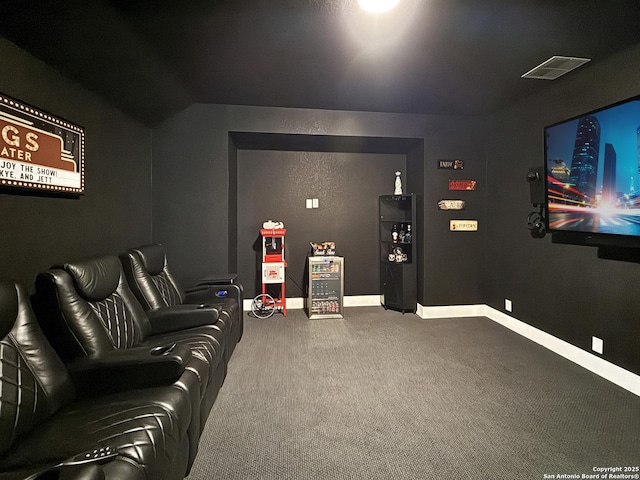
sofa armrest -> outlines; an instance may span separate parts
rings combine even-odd
[[[233,284],[237,284],[238,273],[220,273],[216,274],[209,275],[198,280],[197,285],[218,285]]]
[[[88,465],[69,466],[57,464],[59,465],[43,467],[32,467],[25,469],[14,471],[2,472],[0,475],[1,480],[105,480],[105,475],[101,463],[105,463],[97,461]]]
[[[109,461],[111,457],[104,459],[96,459],[85,462],[87,464],[75,465],[67,465],[63,463],[36,472],[21,480],[103,480],[106,478],[103,470],[101,464]]]
[[[89,396],[171,384],[181,376],[188,362],[191,358],[191,350],[188,345],[176,344],[169,344],[153,347],[139,347],[112,351],[102,354],[80,357],[67,366],[76,388],[80,394]]]
[[[207,325],[211,325],[215,324],[219,317],[219,307],[202,303],[196,304],[185,304],[166,307],[150,310],[147,314],[152,328],[151,335],[154,335],[171,332]]]
[[[146,476],[141,467],[133,462],[120,458],[117,451],[108,447],[99,447],[70,457],[56,464],[44,466],[31,466],[21,470],[2,472],[0,478],[4,480],[105,480],[106,476],[103,465],[109,462],[111,469],[111,474],[108,478],[125,478],[129,480],[144,480]]]
[[[59,480],[105,480],[105,474],[101,466],[97,462],[94,464],[79,466],[61,466],[58,477]],[[43,479],[47,477],[43,477]]]
[[[184,304],[222,304],[229,299],[235,300],[242,309],[243,299],[243,291],[241,286],[237,284],[204,284],[194,286],[185,291],[185,295]]]

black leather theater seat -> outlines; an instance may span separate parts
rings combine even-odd
[[[169,268],[164,247],[159,244],[152,244],[131,249],[120,257],[130,288],[144,309],[149,312],[170,311],[182,305],[198,305],[202,308],[216,308],[220,311],[218,323],[227,333],[226,358],[228,361],[236,345],[241,339],[243,331],[243,301],[242,286],[235,282],[234,277],[213,277],[202,279],[199,284],[186,290],[181,288]]]
[[[70,373],[48,342],[35,318],[24,289],[11,283],[0,282],[0,427],[0,479],[26,478],[33,473],[60,470],[60,478],[75,480],[125,479],[140,480],[179,480],[187,474],[189,456],[189,439],[187,433],[192,414],[188,382],[196,382],[193,374],[184,370],[191,353],[186,347],[167,354],[169,364],[181,364],[163,378],[160,372],[145,373],[144,356],[151,356],[148,351],[128,368],[130,376],[138,369],[138,377],[153,376],[163,384],[148,388],[123,391],[100,395],[99,388],[100,382],[96,382],[92,397],[79,398]],[[92,370],[96,377],[104,376],[99,363]],[[39,478],[54,478],[43,473]]]
[[[213,324],[217,318],[217,311],[200,312],[194,311],[175,312],[171,316],[151,318],[146,314],[130,290],[118,258],[113,255],[67,264],[62,267],[52,269],[37,276],[34,303],[39,320],[46,335],[60,357],[72,367],[82,373],[85,380],[92,377],[83,363],[84,358],[102,357],[111,362],[113,373],[107,381],[122,383],[127,368],[117,368],[117,363],[133,349],[141,349],[187,347],[191,354],[185,368],[198,379],[197,387],[188,389],[197,399],[192,405],[193,418],[189,428],[190,448],[189,465],[195,459],[200,434],[226,374],[226,363],[224,359],[225,334]]]

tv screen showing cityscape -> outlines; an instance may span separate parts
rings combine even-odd
[[[640,236],[640,96],[545,128],[545,148],[547,211],[548,226],[550,231],[598,233],[631,236]]]

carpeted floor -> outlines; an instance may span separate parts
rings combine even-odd
[[[633,395],[485,318],[425,320],[376,307],[347,308],[344,320],[309,320],[303,311],[296,310],[264,320],[245,316],[245,334],[230,363],[228,376],[206,426],[189,480],[243,479],[381,479],[540,479],[563,475],[594,475],[598,467],[632,467],[640,465],[640,397]]]

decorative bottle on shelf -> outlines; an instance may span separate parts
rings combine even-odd
[[[401,172],[396,170],[395,174],[394,189],[394,195],[401,195],[403,194],[402,187],[401,176],[400,178]]]
[[[407,243],[412,243],[412,237],[411,228],[411,224],[407,224],[405,236],[404,234],[404,242]]]
[[[405,237],[406,233],[405,232],[405,228],[404,224],[401,223],[400,225],[399,238],[399,242],[401,243],[405,243],[406,241]]]
[[[397,224],[394,224],[393,227],[391,234],[393,243],[397,243],[398,241],[399,234],[398,233]]]

